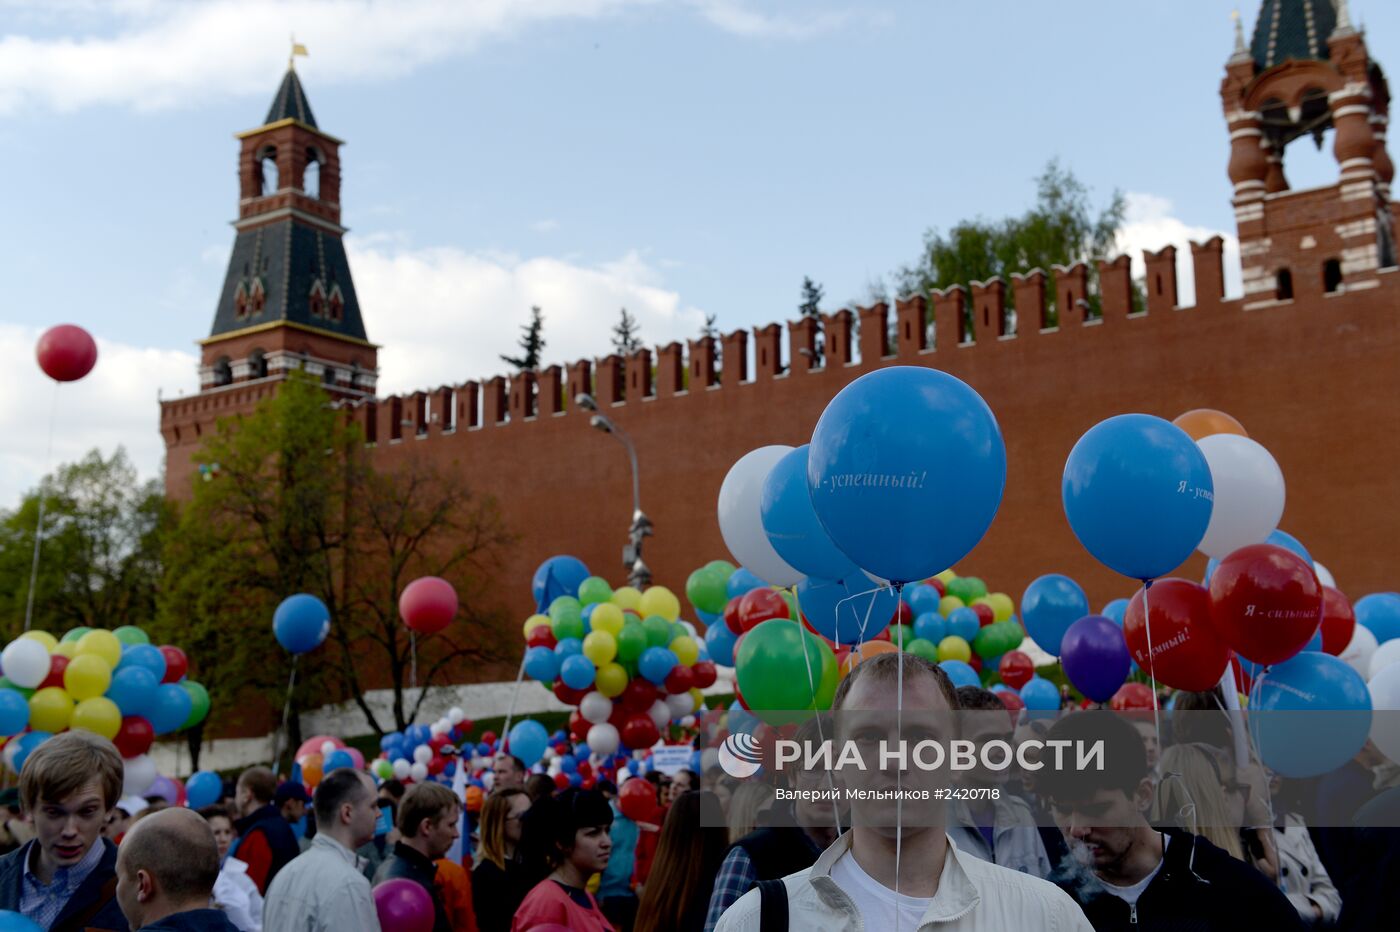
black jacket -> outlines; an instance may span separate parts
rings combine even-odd
[[[763,825],[736,841],[730,848],[744,848],[759,880],[778,879],[812,866],[822,852],[795,820],[791,803],[782,803],[772,807],[763,814]]]
[[[238,932],[237,927],[233,925],[223,912],[217,909],[197,909],[173,914],[142,927],[138,932]]]
[[[269,850],[271,859],[266,875],[258,885],[260,893],[265,895],[277,873],[288,863],[301,853],[295,834],[276,807],[269,803],[234,822],[239,834],[238,847],[249,845],[252,838],[261,835]],[[240,857],[236,847],[232,856]],[[258,883],[258,878],[253,876],[254,883]],[[249,858],[242,858],[252,864]]]
[[[1170,840],[1161,869],[1141,895],[1135,907],[1105,889],[1082,868],[1076,874],[1071,857],[1049,878],[1073,897],[1097,932],[1166,932],[1237,932],[1254,928],[1271,932],[1301,932],[1305,927],[1289,900],[1255,868],[1233,857],[1201,837],[1169,829]]]
[[[524,864],[508,860],[504,871],[488,859],[483,859],[472,871],[472,889],[475,918],[480,932],[509,932],[515,912],[533,885]]]
[[[115,898],[117,848],[107,839],[98,839],[105,849],[101,860],[70,898],[48,932],[82,932],[87,929],[110,930],[114,932],[128,932],[129,926]],[[37,841],[31,841],[19,849],[0,858],[0,910],[19,911],[23,892],[23,877],[26,861]]]
[[[427,890],[432,898],[435,915],[433,932],[453,932],[451,923],[447,915],[444,903],[435,882],[437,867],[435,863],[416,850],[399,841],[395,846],[393,854],[387,858],[376,872],[373,883],[377,885],[391,879],[401,878],[412,880]]]

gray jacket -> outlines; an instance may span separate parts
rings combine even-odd
[[[356,855],[341,843],[320,832],[305,852],[292,860],[275,877],[265,898],[263,928],[269,932],[367,932],[380,932],[378,917],[373,901],[369,882],[361,872]]]
[[[948,833],[961,851],[983,860],[1040,878],[1048,878],[1052,867],[1030,807],[1021,799],[1004,792],[993,802],[993,839],[995,850],[990,849],[964,803],[958,803],[952,811]]]

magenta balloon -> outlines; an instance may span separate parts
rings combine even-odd
[[[338,749],[346,748],[345,743],[337,737],[326,735],[317,735],[305,740],[298,750],[294,758],[298,760],[309,754],[321,754],[323,745],[329,741]]]
[[[449,626],[458,611],[458,599],[455,590],[449,582],[437,577],[422,577],[412,582],[402,591],[399,602],[399,611],[407,626],[421,633],[429,634],[438,632]]]
[[[433,902],[427,890],[414,881],[402,877],[385,881],[374,887],[373,896],[381,928],[398,932],[432,932],[435,920]]]
[[[1111,620],[1102,616],[1089,615],[1075,621],[1066,632],[1061,643],[1061,663],[1070,682],[1088,698],[1096,702],[1108,702],[1122,685],[1130,669],[1131,659],[1122,630]]]
[[[365,769],[365,760],[362,753],[357,749],[352,747],[348,747],[344,749],[351,759],[353,768],[357,770],[361,770]]]

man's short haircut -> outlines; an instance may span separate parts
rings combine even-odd
[[[402,835],[409,838],[417,837],[418,830],[423,820],[436,821],[460,806],[460,802],[451,790],[439,783],[417,783],[408,790],[400,806],[397,826]]]
[[[1060,801],[1071,802],[1089,799],[1101,790],[1119,790],[1131,799],[1148,772],[1145,744],[1136,727],[1115,713],[1104,711],[1083,711],[1072,713],[1056,722],[1046,736],[1045,741],[1082,742],[1085,747],[1092,747],[1096,741],[1103,741],[1103,768],[1053,770],[1048,765],[1037,774],[1036,783],[1038,793],[1051,802]],[[1071,760],[1073,755],[1066,753],[1065,760]]]
[[[387,792],[390,797],[397,802],[402,800],[406,791],[404,784],[399,780],[395,778],[391,778],[383,783],[379,788],[381,792]]]
[[[908,652],[885,652],[865,660],[856,665],[840,683],[835,692],[831,707],[833,713],[839,711],[858,680],[868,679],[874,682],[897,682],[902,664],[903,668],[903,678],[906,684],[916,677],[932,677],[942,692],[951,710],[956,711],[960,708],[957,692],[947,674],[935,664]]]
[[[124,777],[124,765],[119,753],[110,741],[88,731],[74,730],[46,739],[25,761],[20,776],[20,797],[25,810],[31,814],[42,801],[56,803],[72,795],[94,779],[98,782],[106,810],[114,809],[121,797]]]
[[[138,870],[145,870],[152,874],[165,894],[175,900],[192,900],[211,897],[220,869],[217,845],[207,821],[188,809],[173,807],[142,819],[125,837],[120,848],[122,868],[128,877],[134,877]]]
[[[211,821],[216,818],[222,818],[228,820],[232,823],[235,819],[229,809],[220,804],[213,804],[196,810],[198,814],[207,821]]]
[[[270,804],[274,800],[278,784],[277,779],[271,770],[266,767],[259,766],[250,768],[242,772],[237,781],[238,787],[246,787],[255,800],[264,804]]]
[[[501,753],[496,756],[496,761],[504,760],[508,760],[513,763],[514,769],[522,773],[526,773],[528,769],[521,758],[511,754],[505,753]]]
[[[960,709],[966,711],[995,711],[1006,712],[1006,707],[993,691],[977,686],[962,686],[955,689]]]
[[[367,783],[367,774],[349,767],[337,769],[323,778],[315,790],[313,800],[314,813],[318,829],[323,831],[335,824],[339,809],[346,803],[354,804],[363,798],[374,795],[374,790]]]
[[[524,781],[524,790],[533,802],[542,797],[551,795],[557,788],[555,781],[545,774],[532,774]]]

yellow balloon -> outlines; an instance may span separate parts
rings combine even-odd
[[[595,630],[591,632],[583,639],[582,648],[582,654],[600,668],[609,664],[617,654],[617,644],[614,635],[608,632]]]
[[[104,660],[108,668],[115,668],[122,660],[122,644],[113,632],[98,629],[89,632],[77,641],[77,656],[94,655]]]
[[[699,688],[692,687],[689,692],[693,702],[692,712],[702,709],[704,705],[704,696],[702,692]]]
[[[63,656],[71,660],[76,654],[78,645],[76,641],[67,641],[65,642],[60,642],[51,650],[51,654]]]
[[[598,632],[606,632],[615,638],[621,631],[625,620],[622,609],[611,603],[600,603],[595,605],[589,619],[592,630]]]
[[[23,633],[21,637],[32,639],[41,643],[50,654],[54,653],[59,642],[57,638],[48,632],[39,630],[35,630]]]
[[[939,643],[937,653],[939,661],[951,660],[970,661],[972,654],[971,649],[967,641],[960,637],[951,635],[946,637]]]
[[[624,586],[613,591],[612,603],[621,609],[637,611],[641,605],[642,593],[634,587]]]
[[[946,584],[957,578],[957,574],[952,569],[948,569],[936,574],[935,578]]]
[[[74,701],[64,689],[57,687],[47,687],[37,691],[29,698],[30,716],[30,726],[32,730],[53,733],[62,731],[69,727],[74,708]]]
[[[691,666],[699,660],[699,649],[695,640],[687,635],[681,635],[670,642],[670,648],[676,655],[680,663],[685,666]]]
[[[101,657],[94,654],[80,654],[70,661],[64,673],[64,687],[73,699],[80,701],[102,696],[110,686],[111,678],[111,668]]]
[[[541,625],[551,625],[551,620],[548,616],[539,614],[533,614],[524,622],[523,633],[527,638],[532,630]]]
[[[1010,620],[1015,612],[1015,604],[1009,595],[1001,592],[994,592],[985,597],[987,603],[992,607],[994,614],[994,621],[1000,622]]]
[[[955,610],[961,607],[965,607],[965,603],[956,596],[945,596],[940,599],[939,608],[939,613],[946,618]]]
[[[663,586],[653,586],[643,593],[640,600],[640,612],[643,617],[660,616],[671,622],[675,622],[679,618],[680,610],[680,604],[678,598],[667,588]]]
[[[113,739],[120,730],[122,717],[119,708],[112,700],[100,696],[83,700],[72,710],[70,727],[76,730],[85,730],[99,735],[109,740]]]
[[[610,662],[599,668],[596,674],[594,688],[604,696],[608,698],[613,698],[621,694],[626,687],[629,678],[625,669],[619,664],[615,662]]]

